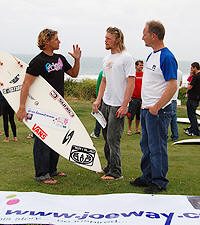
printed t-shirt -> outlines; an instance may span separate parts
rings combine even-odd
[[[71,67],[71,66],[65,58],[65,57],[59,54],[55,54],[55,52],[53,56],[46,55],[44,52],[42,52],[34,58],[30,63],[26,71],[27,73],[32,75],[34,76],[38,76],[40,75],[53,87],[63,96],[64,96],[64,72],[66,72],[73,67]]]
[[[153,106],[160,98],[167,87],[167,82],[172,79],[177,79],[177,62],[174,56],[167,47],[152,53],[148,56],[144,68],[143,78],[142,89],[142,107],[145,108],[148,106]],[[170,100],[166,105],[170,104],[171,102]]]

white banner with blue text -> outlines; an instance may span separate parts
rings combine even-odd
[[[200,196],[161,195],[133,194],[134,193],[126,194],[91,195],[55,195],[32,192],[24,192],[0,191],[0,224],[32,224],[79,225],[95,225],[100,224],[111,225],[200,225]]]

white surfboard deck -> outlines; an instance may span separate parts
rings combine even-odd
[[[190,124],[190,122],[188,118],[177,118],[177,122],[180,123]],[[200,124],[200,120],[196,120],[198,121],[198,124]]]
[[[200,144],[200,139],[184,139],[186,140],[181,140],[173,143],[173,145],[178,144],[192,144],[190,145],[195,144],[197,145]]]
[[[96,150],[90,137],[85,128],[75,113],[69,105],[63,98],[46,80],[39,76],[31,86],[30,89],[26,104],[26,110],[28,114],[28,120],[24,122],[29,129],[46,144],[63,157],[76,164],[87,169],[95,171],[101,171],[101,164]],[[0,86],[0,90],[15,112],[18,110],[20,101],[20,92],[26,71],[27,66],[24,62],[10,54],[6,53],[0,51],[0,81],[4,85]]]

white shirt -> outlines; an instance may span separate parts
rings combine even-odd
[[[106,86],[103,98],[104,103],[111,106],[121,106],[124,99],[124,96],[127,85],[127,78],[130,76],[135,76],[135,63],[132,56],[128,53],[128,52],[124,51],[122,53],[112,54],[111,54],[107,56],[103,59],[103,75],[106,79]]]

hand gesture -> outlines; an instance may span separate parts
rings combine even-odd
[[[79,44],[75,45],[77,46],[73,45],[73,53],[69,52],[67,53],[70,55],[76,60],[79,60],[81,56],[81,51],[78,45]]]

